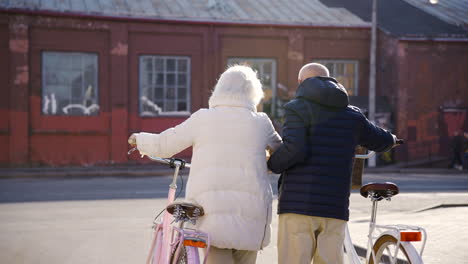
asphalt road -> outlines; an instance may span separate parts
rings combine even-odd
[[[172,180],[172,176],[160,176],[156,177],[104,177],[64,178],[38,178],[4,179],[0,179],[0,203],[45,201],[101,200],[116,199],[134,199],[163,198],[167,196],[168,186]],[[377,174],[365,174],[362,182],[383,182],[388,181],[396,183],[400,188],[400,192],[461,192],[468,191],[468,174],[409,174],[387,173],[379,173]],[[180,198],[184,196],[183,190],[188,176],[184,174],[184,184],[179,177],[178,185],[180,193]],[[271,179],[272,187],[275,193],[277,188],[277,175],[271,175]]]

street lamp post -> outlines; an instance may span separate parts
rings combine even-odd
[[[375,110],[376,78],[376,56],[377,34],[377,0],[372,0],[372,21],[371,36],[370,59],[370,65],[369,88],[369,98],[368,117],[371,122],[375,123]],[[376,157],[375,155],[368,159],[368,167],[376,167]]]

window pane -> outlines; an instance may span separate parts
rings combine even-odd
[[[262,84],[265,86],[266,86],[271,89],[271,77],[270,73],[264,73],[261,79]]]
[[[332,76],[336,75],[335,72],[334,68],[334,64],[332,63],[325,63],[324,65],[326,66],[329,71],[330,75]]]
[[[172,86],[175,85],[175,74],[169,73],[171,74],[167,74],[166,77],[167,77],[166,81],[166,85]]]
[[[176,111],[176,104],[175,100],[166,100],[165,103],[165,109],[163,110],[170,112],[172,112]]]
[[[188,82],[190,75],[189,62],[189,58],[185,57],[161,56],[143,56],[139,58],[151,58],[155,63],[155,71],[148,71],[147,74],[152,77],[144,80],[144,76],[140,74],[139,88],[142,95],[146,88],[152,94],[146,98],[140,98],[140,115],[147,116],[153,116],[162,115],[166,112],[170,112],[170,114],[175,114],[178,112],[185,112],[189,110],[189,102],[190,98],[187,96],[189,89]],[[185,105],[185,107],[179,109],[179,105]],[[140,59],[140,63],[144,63],[144,59]],[[154,107],[147,107],[151,105]]]
[[[181,99],[186,99],[187,97],[187,89],[183,88],[179,88],[178,91],[178,98]]]
[[[178,85],[181,86],[185,86],[186,84],[186,75],[184,74],[178,74]]]
[[[153,69],[153,65],[152,58],[151,58],[146,57],[142,59],[142,69],[147,72],[151,72],[155,69]]]
[[[166,71],[175,71],[175,60],[173,59],[166,59]]]
[[[97,115],[99,108],[98,103],[97,70],[97,55],[89,53],[65,52],[42,52],[42,113],[48,115]]]
[[[178,62],[178,71],[181,72],[186,72],[187,70],[187,60],[183,60],[179,59]]]
[[[160,73],[156,74],[156,84],[159,85],[164,85],[164,73]]]
[[[348,95],[357,95],[357,91],[358,87],[356,87],[357,80],[358,76],[357,67],[358,66],[357,61],[338,61],[340,60],[334,61],[329,60],[325,61],[317,61],[323,64],[330,70],[330,76],[336,79],[347,89]]]
[[[46,72],[44,75],[44,81],[46,85],[52,85],[60,83],[58,81],[58,77],[56,72],[51,68],[51,70]]]
[[[186,102],[178,102],[178,106],[177,104],[178,109],[176,110],[181,111],[185,111],[187,110],[186,106],[187,106]]]
[[[168,87],[166,90],[166,98],[169,99],[175,99],[175,88],[173,87]]]
[[[335,75],[343,75],[344,73],[344,63],[336,63],[335,66]]]
[[[80,70],[82,67],[82,57],[80,56],[75,55],[70,57],[71,61],[71,69],[76,70]]]
[[[84,99],[83,94],[83,81],[81,77],[83,77],[81,75],[77,75],[77,77],[72,80],[71,84],[72,90],[72,94],[71,99],[74,104],[79,104],[81,100],[83,100]]]
[[[164,59],[160,58],[156,58],[155,61],[155,70],[159,72],[165,71],[164,70]]]
[[[155,91],[154,94],[154,98],[155,100],[162,99],[163,99],[164,94],[162,93],[164,92],[163,88],[155,88],[154,91]]]
[[[345,71],[347,75],[352,76],[355,74],[355,64],[353,63],[347,63],[345,66]]]
[[[145,77],[141,78],[142,84],[143,85],[145,86],[150,85],[152,84],[152,80],[153,74],[151,73],[143,73],[145,74],[141,74]]]
[[[265,62],[263,69],[265,74],[271,74],[272,70],[272,64],[271,62],[267,62],[266,64]]]

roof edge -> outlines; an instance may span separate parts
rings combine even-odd
[[[408,42],[426,42],[430,41],[437,42],[460,42],[465,43],[463,42],[468,42],[468,38],[464,37],[462,38],[458,37],[397,37],[398,40]]]
[[[327,28],[338,29],[342,28],[351,29],[370,29],[371,25],[366,26],[350,25],[349,26],[343,25],[337,25],[329,24],[331,25],[308,24],[291,24],[269,23],[254,23],[231,21],[219,21],[197,20],[171,19],[153,18],[143,17],[121,16],[114,16],[94,14],[90,14],[79,12],[62,12],[47,10],[34,10],[19,8],[4,8],[0,7],[0,11],[4,14],[19,14],[37,16],[44,16],[63,17],[84,19],[108,20],[122,22],[129,21],[136,22],[157,22],[171,24],[213,25],[224,26],[245,26],[266,27],[307,28]]]

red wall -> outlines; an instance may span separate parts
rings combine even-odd
[[[0,147],[3,151],[0,151],[0,164],[7,164],[9,161],[9,101],[10,91],[9,87],[10,83],[9,78],[10,77],[9,70],[9,30],[7,24],[0,24],[0,81],[1,79],[0,89],[2,96],[0,96]]]
[[[396,149],[400,160],[408,160],[427,159],[436,156],[447,156],[449,147],[448,142],[450,132],[446,123],[442,109],[447,108],[459,109],[465,112],[468,108],[468,76],[466,72],[468,65],[468,41],[456,41],[400,40],[380,33],[379,58],[380,70],[378,84],[378,94],[389,96],[391,103],[395,106],[394,110],[398,136],[407,139],[407,144]],[[467,121],[462,120],[458,127],[462,128]]]
[[[1,14],[0,19],[0,56],[5,59],[0,60],[0,73],[5,97],[0,98],[0,148],[9,150],[0,154],[0,163],[12,166],[25,165],[82,165],[120,163],[128,162],[126,139],[131,133],[141,131],[160,132],[183,121],[187,117],[140,117],[138,113],[138,70],[139,56],[143,54],[186,56],[191,57],[191,113],[208,105],[208,99],[218,77],[225,69],[229,57],[274,58],[277,62],[277,82],[289,88],[293,95],[297,84],[297,72],[304,63],[318,58],[337,59],[359,59],[360,93],[367,90],[368,29],[308,28],[304,27],[254,26],[174,23],[119,21],[91,18],[59,17],[36,15]],[[98,53],[100,113],[96,116],[50,116],[41,114],[41,51],[69,51]],[[189,156],[191,150],[187,150],[177,156]],[[130,159],[141,161],[136,155]]]
[[[357,30],[324,30],[320,30],[312,31],[305,35],[304,47],[305,51],[305,57],[307,61],[325,59],[352,60],[358,61],[358,68],[359,72],[358,79],[358,95],[368,95],[368,87],[369,81],[368,77],[369,73],[369,32],[367,29]]]
[[[2,95],[0,99],[0,149],[0,162],[3,166],[34,165],[106,164],[128,162],[126,140],[129,134],[140,131],[160,132],[183,121],[187,117],[140,117],[138,113],[138,56],[144,54],[189,56],[191,60],[191,112],[207,106],[209,96],[219,74],[223,72],[230,57],[274,58],[277,63],[277,82],[288,87],[290,96],[294,94],[297,84],[297,72],[304,63],[319,59],[334,59],[355,60],[359,62],[359,95],[367,95],[368,85],[369,29],[355,28],[320,28],[268,26],[256,26],[120,21],[91,18],[79,18],[8,14],[0,14],[0,75]],[[397,149],[397,160],[412,160],[445,153],[448,128],[440,108],[453,107],[463,109],[468,107],[468,76],[465,72],[468,67],[468,42],[402,40],[380,32],[378,49],[377,94],[387,96],[392,104],[398,137],[407,138],[408,144]],[[100,114],[96,116],[49,116],[41,114],[41,54],[43,50],[64,51],[80,51],[97,53],[99,58],[99,96]],[[190,156],[189,150],[178,156]],[[137,156],[130,159],[140,160]]]

